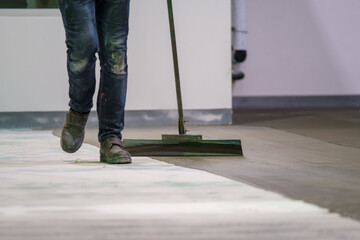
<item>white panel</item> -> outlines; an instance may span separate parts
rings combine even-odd
[[[359,68],[360,58],[360,33],[357,28],[360,20],[360,1],[356,0],[339,1],[335,0],[305,0],[299,1],[277,0],[268,1],[264,0],[248,0],[248,60],[241,66],[246,75],[245,80],[237,82],[234,86],[233,95],[238,96],[273,96],[296,95],[339,95],[360,94]]]
[[[0,19],[0,111],[50,111],[67,110],[68,96],[67,90],[66,53],[64,31],[60,17],[57,11],[44,10],[55,16],[41,16],[37,13],[32,16],[20,16],[26,10],[14,11],[2,9]],[[189,109],[214,109],[231,108],[230,15],[230,0],[174,0],[174,11],[178,42],[179,60],[183,94],[184,108]],[[129,76],[127,106],[127,110],[176,109],[176,101],[166,0],[133,0],[131,4],[129,46]]]
[[[0,24],[1,33],[0,42],[0,111],[31,111],[62,110],[67,109],[67,89],[66,58],[64,44],[64,35],[61,22],[59,17],[0,17]]]

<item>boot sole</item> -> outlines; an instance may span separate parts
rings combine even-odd
[[[100,162],[102,162],[112,164],[128,164],[132,163],[132,159],[126,158],[114,158],[103,156],[105,155],[100,155]]]
[[[79,150],[81,146],[77,148],[75,148],[73,149],[64,147],[64,146],[61,142],[61,146],[62,150],[68,153],[74,153]]]

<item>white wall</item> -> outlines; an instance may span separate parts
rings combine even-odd
[[[300,95],[341,95],[360,94],[360,33],[359,29],[360,17],[360,1],[356,0],[270,0],[248,0],[248,58],[242,67],[246,75],[245,79],[234,84],[233,92],[234,96],[277,96]]]
[[[58,10],[42,10],[38,11],[24,10],[0,10],[0,111],[52,111],[67,110],[68,97],[67,92],[68,85],[67,80],[64,30]],[[230,18],[230,0],[174,0],[173,3],[178,42],[179,60],[182,84],[184,109],[231,109],[231,103]],[[127,106],[127,110],[176,109],[176,101],[166,0],[132,0],[131,5],[129,48],[128,54],[129,60],[129,76]]]

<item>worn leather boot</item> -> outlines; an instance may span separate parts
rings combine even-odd
[[[81,146],[83,142],[85,133],[85,127],[89,114],[90,113],[85,113],[83,114],[75,112],[74,111],[70,109],[67,114],[65,123],[62,131],[61,138],[61,146],[64,151],[69,153],[73,153],[77,151]]]
[[[132,162],[132,161],[130,153],[126,151],[123,144],[119,138],[115,137],[108,137],[110,138],[106,138],[102,143],[101,141],[100,152],[100,160],[101,162],[105,162],[111,164],[127,164]]]

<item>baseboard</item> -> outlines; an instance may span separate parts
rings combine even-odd
[[[34,129],[39,128],[53,128],[62,127],[65,120],[66,112],[64,111],[57,111],[55,112],[0,112],[0,128],[4,129],[17,128],[30,128]],[[177,110],[128,110],[125,115],[125,126],[166,126],[177,125],[177,119],[178,117]],[[186,119],[189,125],[226,125],[231,124],[232,118],[232,109],[213,109],[211,110],[185,110],[184,113]],[[95,111],[90,114],[88,121],[87,126],[98,126],[98,121],[96,113]]]
[[[233,109],[260,109],[283,108],[330,108],[353,107],[360,107],[360,95],[339,95],[333,96],[296,96],[262,97],[233,97]]]

